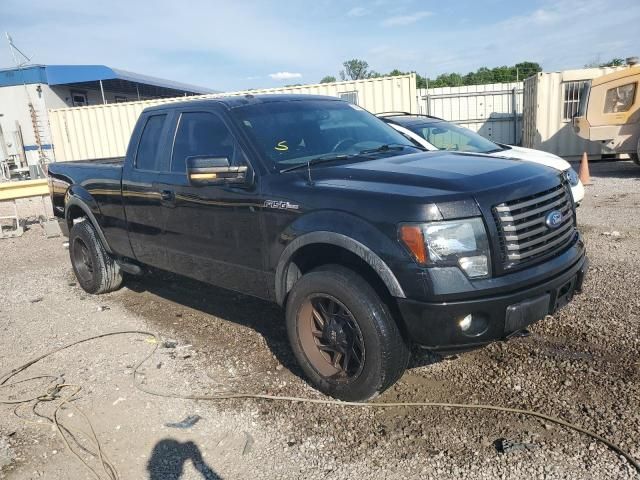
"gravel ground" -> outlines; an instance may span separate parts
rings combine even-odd
[[[631,468],[602,445],[586,437],[529,417],[500,413],[430,409],[366,409],[246,400],[216,403],[162,398],[140,392],[132,385],[132,367],[154,346],[142,334],[103,339],[55,354],[18,378],[51,373],[83,388],[75,405],[87,414],[105,452],[123,479],[358,478],[431,478],[439,480],[469,478],[569,478],[574,479],[637,478]],[[417,355],[406,375],[378,401],[437,401],[483,403],[531,409],[557,416],[600,433],[640,458],[640,301],[637,293],[640,287],[639,168],[629,162],[591,164],[593,181],[577,216],[587,244],[591,266],[584,293],[561,312],[534,325],[530,336],[444,359],[430,354]],[[166,392],[209,394],[224,391],[259,392],[322,398],[302,380],[286,341],[282,312],[271,304],[180,278],[158,275],[128,282],[124,290],[98,297],[85,294],[75,283],[61,239],[45,239],[38,225],[32,225],[22,238],[0,241],[0,270],[3,279],[0,295],[0,370],[5,371],[45,351],[83,337],[116,330],[150,330],[177,342],[177,348],[161,348],[143,368],[145,385]],[[56,478],[94,478],[70,453],[44,417],[52,416],[53,404],[39,405],[36,415],[27,404],[16,411],[10,406],[0,406],[0,479]],[[77,410],[67,406],[57,417],[71,429],[88,429]],[[0,398],[25,396],[43,387],[32,382],[0,393]],[[502,437],[529,446],[509,453],[499,453],[493,443]],[[184,430],[165,426],[180,421],[191,414],[200,416],[198,423]],[[96,460],[80,452],[93,468],[99,468]]]

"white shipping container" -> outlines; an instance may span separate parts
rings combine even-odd
[[[513,82],[453,87],[441,87],[418,90],[418,107],[420,113],[436,116],[470,129],[498,143],[513,144],[518,144],[521,139],[523,91],[523,82]]]
[[[407,111],[413,113],[417,112],[416,95],[417,97],[415,73],[400,76],[375,78],[362,80],[266,89],[251,90],[198,96],[163,99],[49,110],[49,118],[56,161],[64,161],[124,156],[134,126],[141,112],[147,107],[179,101],[203,99],[229,95],[262,94],[312,94],[339,97],[353,102],[374,113],[389,111]]]
[[[598,157],[604,153],[613,153],[598,142],[592,142],[578,137],[573,130],[572,123],[572,118],[577,112],[581,97],[584,82],[626,67],[606,67],[571,70],[559,72],[539,73],[524,80],[523,146],[547,151],[571,160],[578,160],[585,151],[591,156]]]

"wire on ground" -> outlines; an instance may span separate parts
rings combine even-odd
[[[213,395],[198,395],[171,393],[150,389],[138,380],[139,370],[156,352],[161,340],[158,334],[140,330],[128,330],[111,332],[84,338],[51,350],[0,376],[0,388],[6,388],[30,381],[47,378],[52,380],[46,391],[32,397],[18,400],[8,399],[0,399],[0,404],[15,404],[14,414],[21,404],[36,402],[32,408],[34,412],[38,404],[46,401],[63,400],[56,407],[50,422],[54,424],[67,449],[83,463],[97,479],[101,478],[99,473],[72,448],[69,438],[73,439],[77,446],[99,460],[102,469],[110,480],[117,480],[119,477],[114,465],[105,455],[95,432],[87,416],[78,408],[72,404],[81,390],[81,386],[64,383],[60,376],[42,375],[7,383],[12,378],[42,360],[56,353],[80,344],[111,336],[128,335],[142,335],[153,337],[155,344],[151,351],[134,366],[133,371],[134,384],[137,389],[151,395],[168,398],[208,401],[219,401],[235,399],[259,399],[271,401],[293,402],[363,408],[392,408],[403,407],[426,408],[442,408],[496,411],[524,415],[545,420],[586,435],[603,444],[626,460],[640,475],[640,463],[629,453],[619,446],[596,433],[556,417],[534,411],[493,405],[434,402],[350,402],[336,400],[283,396],[254,393],[228,393]],[[71,430],[60,424],[56,413],[67,404],[80,413],[89,426],[90,432],[77,430],[88,438],[93,447],[93,452],[82,446]],[[65,388],[76,387],[70,395],[62,397],[61,393]]]

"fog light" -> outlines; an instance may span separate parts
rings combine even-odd
[[[487,276],[489,272],[488,269],[488,261],[487,256],[483,255],[476,256],[466,257],[461,257],[458,262],[462,270],[471,278]]]
[[[484,315],[480,314],[469,314],[462,318],[458,321],[458,325],[460,329],[465,336],[472,337],[476,337],[481,335],[485,333],[488,329],[488,323],[487,319]]]
[[[459,325],[462,331],[464,332],[468,331],[472,324],[472,320],[473,318],[471,314],[469,314],[459,321]]]

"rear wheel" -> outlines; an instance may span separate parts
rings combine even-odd
[[[116,290],[121,286],[123,280],[122,273],[114,258],[106,251],[98,237],[95,229],[89,221],[85,220],[73,225],[69,238],[69,249],[72,266],[77,279],[81,287],[89,293],[96,294],[105,293]]]
[[[398,380],[406,368],[409,357],[409,349],[387,307],[369,284],[353,271],[337,265],[333,265],[320,268],[306,274],[295,284],[288,297],[286,314],[288,334],[294,354],[309,380],[318,390],[337,398],[350,401],[361,401],[370,399],[382,392]]]

